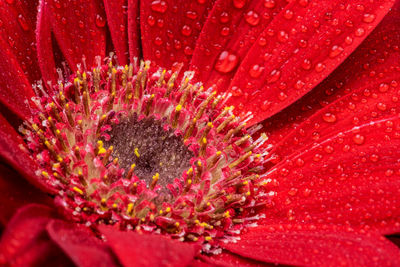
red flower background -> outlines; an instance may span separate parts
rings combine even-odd
[[[400,23],[399,2],[379,0],[369,1],[282,0],[248,1],[244,0],[150,1],[125,0],[107,1],[65,1],[59,0],[27,1],[8,0],[0,2],[0,155],[0,220],[1,224],[0,263],[15,265],[141,266],[146,265],[259,265],[269,263],[318,266],[325,265],[393,266],[400,265],[400,251],[386,236],[396,243],[400,225],[400,48]],[[114,50],[121,65],[132,62],[135,57],[147,59],[164,68],[172,68],[176,62],[184,63],[185,68],[196,71],[195,79],[222,92],[230,92],[232,96],[227,104],[236,106],[239,112],[254,112],[252,123],[261,123],[273,146],[266,187],[276,192],[273,204],[261,212],[266,216],[258,222],[258,226],[242,233],[237,243],[221,243],[222,253],[218,255],[199,254],[199,247],[158,236],[121,232],[113,228],[99,227],[98,231],[106,237],[106,243],[97,238],[89,228],[63,220],[53,208],[49,188],[36,177],[37,164],[28,156],[21,137],[16,130],[23,120],[29,118],[30,110],[26,100],[34,95],[31,84],[38,80],[57,81],[56,67],[61,67],[64,61],[73,72],[84,54],[87,66],[92,66],[96,55],[104,56]]]

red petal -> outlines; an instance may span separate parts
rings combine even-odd
[[[269,135],[269,142],[275,144],[280,141],[290,132],[314,113],[323,107],[343,96],[351,93],[370,84],[375,84],[378,86],[388,80],[388,73],[393,71],[399,67],[400,55],[398,46],[400,42],[400,36],[398,26],[400,23],[400,1],[395,6],[373,32],[349,58],[323,82],[309,93],[294,104],[264,122],[264,129]]]
[[[356,103],[356,109],[363,110],[363,105],[372,105],[379,102],[372,97],[365,97],[358,95],[359,99],[351,97],[338,101],[338,105],[327,106],[326,111],[334,110],[338,121],[329,128],[324,126],[329,122],[324,122],[324,110],[318,113],[285,140],[279,147],[290,146],[297,146],[297,142],[303,142],[303,133],[310,139],[318,139],[315,143],[309,142],[300,150],[284,159],[266,175],[266,190],[276,192],[274,199],[275,206],[266,210],[267,217],[265,221],[288,221],[348,225],[351,227],[377,231],[389,234],[400,230],[400,149],[400,122],[398,104],[389,106],[387,112],[371,109],[360,117],[347,108],[350,99]],[[353,127],[348,121],[352,117],[359,119]],[[347,129],[340,126],[342,119],[347,125]],[[385,94],[376,94],[384,100]],[[349,114],[344,118],[346,108]],[[376,113],[377,119],[372,118]]]
[[[139,16],[139,0],[128,0],[128,23],[128,31],[129,47],[129,51],[130,61],[133,62],[135,57],[137,58],[140,57],[140,24],[138,20]]]
[[[354,50],[385,16],[394,1],[386,1],[382,0],[360,4],[356,1],[337,1],[326,0],[318,2],[293,1],[274,19],[259,37],[239,67],[238,71],[233,79],[229,90],[234,96],[228,100],[228,105],[235,105],[239,108],[239,112],[253,112],[254,116],[252,122],[258,122],[276,113],[295,101],[312,89],[337,67]],[[287,10],[293,11],[293,18],[289,21],[284,17]],[[259,43],[261,37],[266,39],[265,45]]]
[[[107,17],[107,21],[110,31],[115,50],[117,55],[118,59],[120,65],[124,65],[128,64],[128,27],[128,14],[127,7],[128,3],[127,0],[104,0],[104,4]],[[105,24],[106,22],[103,17],[98,17],[98,23],[102,23]]]
[[[54,57],[54,53],[52,43],[52,37],[50,17],[47,15],[49,12],[49,8],[45,1],[41,1],[38,14],[36,36],[37,50],[40,69],[42,74],[42,78],[45,82],[50,81],[56,82],[58,78],[56,71],[56,67]]]
[[[69,257],[73,260],[76,265],[81,267],[102,266],[118,266],[113,257],[111,252],[105,243],[98,239],[86,226],[66,222],[59,220],[54,220],[47,225],[48,232],[53,241],[59,245]]]
[[[16,57],[18,64],[29,79],[29,84],[39,80],[41,76],[38,67],[37,69],[38,64],[36,55],[35,40],[35,31],[37,7],[37,1],[0,1],[0,19],[1,23],[0,30],[0,34],[6,42],[2,43],[1,49],[9,49]]]
[[[33,91],[31,85],[20,66],[17,59],[14,55],[12,51],[8,47],[8,45],[1,35],[0,38],[0,102],[20,117],[23,118],[30,118],[30,111],[26,103],[27,99],[33,96]]]
[[[270,1],[234,1],[218,0],[211,11],[209,17],[206,21],[197,42],[191,62],[191,69],[195,70],[197,79],[205,84],[205,88],[216,84],[219,91],[225,91],[236,71],[241,59],[243,59],[260,34],[273,19],[288,3],[286,0]]]
[[[55,189],[50,189],[43,181],[36,176],[35,171],[38,170],[38,166],[36,164],[29,156],[26,148],[24,143],[22,139],[9,124],[4,117],[0,113],[0,156],[5,160],[30,182],[37,187],[46,192],[51,192]]]
[[[214,265],[212,266],[223,266],[230,267],[234,266],[247,267],[271,266],[276,266],[272,264],[268,264],[264,262],[258,261],[248,258],[242,257],[237,254],[229,252],[230,251],[223,250],[222,253],[215,255],[201,256],[201,259],[209,263]]]
[[[151,60],[161,67],[170,68],[175,62],[180,63],[188,63],[192,55],[197,38],[210,8],[211,8],[215,0],[188,1],[184,0],[175,1],[171,0],[156,0],[152,1],[140,1],[140,17],[142,40],[143,57],[147,60]]]
[[[105,57],[106,31],[105,24],[101,23],[106,19],[101,2],[93,0],[87,1],[56,1],[44,0],[49,7],[49,11],[43,16],[49,16],[51,19],[52,28],[59,45],[70,67],[75,71],[77,67],[82,61],[82,57],[85,56],[88,69],[94,65],[95,56]]]
[[[390,242],[384,238],[376,235],[362,235],[344,232],[340,232],[334,229],[321,230],[314,226],[306,227],[302,227],[279,225],[253,229],[249,229],[249,232],[241,235],[241,239],[236,243],[221,244],[223,247],[234,253],[257,260],[266,262],[306,266],[397,266],[400,255],[400,250]]]
[[[121,262],[125,267],[146,266],[162,266],[166,265],[173,266],[185,266],[192,261],[197,251],[196,246],[181,242],[169,239],[164,236],[148,234],[140,234],[133,232],[123,232],[107,227],[101,227],[100,230],[105,236],[110,246]]]
[[[10,168],[4,165],[0,164],[0,224],[6,225],[6,224],[17,209],[26,204],[31,203],[41,203],[51,205],[52,199],[46,194],[34,187],[30,184],[22,177]]]
[[[5,260],[10,261],[15,258],[20,254],[22,254],[32,246],[35,240],[40,239],[41,235],[45,232],[45,226],[53,216],[52,210],[47,206],[35,204],[30,204],[17,211],[17,212],[10,221],[1,238],[0,245],[0,262]]]

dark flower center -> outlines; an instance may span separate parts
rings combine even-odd
[[[134,174],[145,181],[149,186],[152,181],[152,177],[158,173],[159,177],[158,183],[165,188],[169,184],[173,182],[175,178],[181,177],[182,173],[190,168],[190,159],[195,155],[184,145],[182,136],[177,136],[172,129],[164,129],[162,121],[149,117],[139,120],[136,113],[129,118],[125,118],[119,124],[114,126],[110,132],[110,141],[105,141],[106,147],[113,146],[113,151],[112,156],[119,159],[119,164],[121,168],[128,170],[135,163]]]

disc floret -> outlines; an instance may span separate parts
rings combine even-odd
[[[170,235],[183,241],[194,241],[213,244],[218,240],[227,240],[234,237],[241,229],[257,220],[255,208],[264,203],[259,190],[258,181],[267,152],[263,145],[266,140],[264,134],[254,141],[251,136],[257,128],[246,130],[246,120],[251,118],[249,114],[243,117],[233,115],[233,107],[224,107],[226,95],[217,96],[212,87],[206,90],[201,84],[191,82],[192,73],[188,72],[179,79],[179,72],[150,69],[150,62],[142,62],[137,66],[133,64],[126,66],[114,66],[111,59],[106,64],[97,66],[90,71],[81,69],[67,78],[60,77],[59,84],[50,87],[54,90],[48,94],[43,92],[34,99],[33,118],[21,128],[34,159],[41,165],[37,174],[59,192],[55,202],[61,206],[66,216],[73,220],[90,225],[103,224],[119,225],[120,229],[153,232]]]

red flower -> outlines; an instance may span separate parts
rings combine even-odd
[[[230,0],[164,1],[78,1],[44,0],[39,2],[6,0],[0,3],[0,205],[1,238],[0,245],[0,263],[15,266],[46,265],[110,266],[205,265],[259,265],[267,263],[305,265],[400,266],[400,249],[383,236],[399,233],[400,227],[400,48],[400,1],[267,0],[263,1]],[[163,181],[158,173],[147,183],[118,167],[126,157],[108,162],[112,148],[103,149],[103,143],[115,141],[114,136],[126,140],[130,132],[111,132],[111,124],[130,125],[119,118],[132,97],[139,101],[138,113],[145,117],[164,104],[170,129],[186,129],[176,136],[183,136],[197,161],[189,162],[181,153],[183,163],[188,162],[193,166],[177,182]],[[236,114],[248,121],[246,126],[260,123],[270,139],[258,138],[255,127],[244,130],[243,119],[234,120],[230,113],[218,117],[221,104],[236,107]],[[146,196],[143,207],[151,211],[160,203],[160,214],[133,215],[133,210],[140,211],[135,196]],[[194,204],[191,214],[177,214],[177,202],[184,192],[188,196],[182,205]],[[216,124],[197,129],[185,123],[205,117]],[[251,132],[256,141],[242,144],[230,137]],[[132,69],[121,67],[138,58],[152,61]],[[174,77],[172,71],[160,72],[158,67],[175,70],[182,67],[179,78],[170,84],[167,78]],[[226,100],[206,102],[213,90],[225,95]],[[166,187],[171,191],[175,202],[161,198]],[[96,56],[103,58],[113,50],[117,55],[106,58],[106,66],[101,64]],[[95,171],[102,171],[100,181],[88,180]],[[233,159],[228,166],[218,162],[221,158]],[[70,135],[82,141],[69,146]],[[194,77],[181,75],[186,70],[194,71]],[[202,82],[205,91],[191,90]],[[119,192],[124,186],[129,187],[129,193]],[[169,150],[183,149],[179,144]],[[128,179],[114,179],[111,174]],[[239,183],[229,183],[243,176]],[[90,162],[96,163],[88,172]],[[210,173],[206,180],[204,168]],[[261,154],[252,157],[251,151]]]

